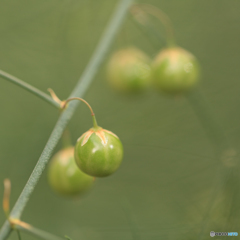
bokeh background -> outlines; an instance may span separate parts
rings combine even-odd
[[[99,125],[116,133],[123,142],[125,153],[123,164],[117,173],[107,178],[97,180],[94,189],[86,196],[78,200],[72,200],[59,197],[52,192],[48,185],[45,171],[30,200],[22,217],[23,220],[37,227],[60,236],[68,235],[74,240],[121,240],[196,239],[200,231],[204,228],[204,239],[209,237],[209,231],[240,231],[239,224],[240,220],[239,181],[237,166],[234,166],[235,171],[218,192],[210,212],[208,208],[208,203],[216,188],[214,181],[219,163],[216,159],[215,149],[189,102],[184,96],[176,98],[167,97],[152,90],[141,96],[128,97],[117,94],[109,88],[105,80],[105,62],[84,98],[93,106]],[[12,0],[0,2],[0,69],[8,72],[45,91],[51,86],[62,100],[69,95],[89,60],[117,2],[116,0],[65,0],[61,1],[51,0],[32,1],[26,0]],[[178,44],[193,53],[198,58],[202,68],[202,76],[199,88],[206,97],[213,114],[229,139],[234,149],[238,149],[240,142],[240,118],[239,109],[240,67],[240,31],[240,2],[235,0],[149,0],[145,2],[158,6],[167,13],[173,22]],[[29,177],[39,157],[59,115],[58,111],[38,98],[0,78],[0,182],[5,178],[10,178],[12,182],[11,204],[13,205]],[[151,57],[155,56],[164,44],[144,35],[128,16],[110,51],[133,45],[139,47]],[[92,123],[88,109],[81,103],[69,125],[73,142],[85,131],[89,129]],[[0,209],[0,224],[5,221],[4,213]],[[23,234],[23,239],[28,240],[34,237]],[[3,185],[0,183],[0,199],[3,194]],[[17,239],[17,234],[13,233],[9,239]],[[55,151],[62,147],[60,143]]]

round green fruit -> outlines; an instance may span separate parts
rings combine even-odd
[[[156,87],[160,90],[167,93],[181,93],[187,91],[193,87],[198,81],[199,75],[199,67],[198,63],[196,59],[192,54],[185,50],[179,47],[171,48],[162,50],[156,58],[153,63],[152,70],[152,79]]]
[[[62,195],[67,196],[75,196],[80,195],[84,193],[92,187],[95,178],[84,173],[79,169],[75,162],[74,157],[74,147],[70,147],[62,150],[55,154],[52,159],[49,166],[48,171],[48,177],[49,183],[52,189],[56,192]]]
[[[135,48],[129,48],[122,50],[120,50],[113,54],[107,66],[107,78],[110,85],[116,90],[122,92],[139,92],[145,90],[149,86],[150,82],[150,76],[151,72],[150,65],[150,59],[141,51]]]
[[[123,155],[123,147],[121,142],[117,136],[113,133],[100,127],[96,128],[92,128],[88,131],[83,134],[78,140],[75,147],[75,160],[80,169],[87,174],[97,177],[105,177],[110,175],[116,171],[119,167],[122,161]]]

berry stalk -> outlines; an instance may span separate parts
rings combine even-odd
[[[81,98],[77,97],[72,97],[74,98],[70,98],[66,100],[62,108],[64,109],[66,107],[67,103],[73,100],[78,100],[83,102],[87,105],[91,112],[91,115],[93,119],[93,127],[96,129],[100,127],[97,125],[97,123],[96,118],[92,108],[89,103],[85,100]]]

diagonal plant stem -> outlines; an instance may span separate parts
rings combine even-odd
[[[216,163],[214,179],[212,185],[212,191],[209,198],[203,217],[202,223],[200,227],[198,238],[200,240],[204,239],[206,231],[206,229],[210,222],[210,215],[215,202],[218,197],[218,195],[224,188],[224,184],[232,178],[232,166],[227,166],[224,162],[225,158],[231,159],[230,164],[234,164],[237,163],[237,158],[238,156],[231,143],[222,128],[218,123],[214,116],[207,100],[200,90],[196,89],[191,93],[189,93],[186,97],[199,119],[203,126],[209,138],[215,146]],[[232,153],[230,156],[226,155],[229,151],[230,149]]]
[[[1,77],[19,86],[35,95],[39,97],[50,104],[57,108],[60,108],[60,104],[55,101],[48,95],[40,90],[21,80],[16,77],[9,74],[1,70],[0,71],[0,77]]]
[[[12,224],[14,224],[14,229],[17,231],[18,235],[19,236],[20,236],[20,232],[18,231],[23,231],[29,234],[37,237],[38,238],[45,240],[64,240],[64,238],[56,236],[52,234],[36,228],[26,223],[19,220],[16,220],[12,219]]]
[[[186,98],[205,130],[209,138],[215,146],[216,149],[217,147],[217,153],[219,150],[222,151],[231,148],[231,144],[222,127],[218,122],[213,113],[208,101],[200,89],[196,88],[191,92],[187,94],[186,93]]]
[[[132,0],[120,0],[115,11],[111,20],[103,34],[103,35],[89,63],[86,68],[78,82],[70,97],[82,97],[89,87],[93,79],[105,58],[106,55],[113,41],[115,36],[123,21],[127,12],[128,8],[132,2]],[[68,107],[60,116],[45,147],[30,177],[17,201],[14,206],[12,211],[9,216],[12,218],[20,218],[23,211],[35,187],[38,182],[45,167],[48,162],[55,147],[60,139],[63,132],[73,115],[79,102],[75,101],[70,103]],[[6,221],[1,229],[0,234],[0,240],[5,240],[9,235],[11,231],[11,227],[8,221]]]
[[[171,47],[175,45],[175,40],[173,27],[170,19],[166,13],[165,13],[160,9],[152,5],[148,4],[134,4],[131,8],[131,13],[134,19],[139,26],[141,25],[145,27],[148,32],[154,37],[160,40],[160,43],[163,39],[161,34],[154,28],[152,23],[148,16],[149,15],[151,15],[158,19],[161,23],[164,26],[166,35],[165,38],[169,47]]]
[[[15,231],[17,232],[18,240],[22,240],[21,237],[19,230]]]
[[[128,220],[128,222],[131,228],[132,239],[135,240],[140,240],[141,238],[139,232],[139,230],[137,224],[137,219],[135,215],[132,210],[130,203],[126,197],[124,198],[122,198],[122,206],[126,216]]]
[[[151,44],[150,44],[153,50],[159,49],[163,44],[164,43],[163,40],[164,40],[161,34],[160,35],[158,31],[155,31],[150,24],[144,24],[146,25],[140,24],[139,20],[138,22],[134,16],[130,16],[132,17],[130,18],[133,23],[142,33],[145,37],[149,38],[149,41],[151,41]],[[151,36],[151,38],[148,37]]]

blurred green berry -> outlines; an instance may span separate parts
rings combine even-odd
[[[179,47],[172,48],[168,48],[163,50],[158,54],[153,63],[152,68],[152,80],[157,89],[163,92],[177,94],[175,93],[180,93],[185,92],[192,88],[198,81],[199,77],[199,67],[198,63],[196,59],[192,54],[185,50]]]
[[[48,178],[50,186],[53,190],[61,195],[66,196],[75,196],[80,195],[84,193],[92,187],[94,181],[94,177],[88,175],[82,172],[78,167],[75,162],[74,157],[74,147],[70,147],[62,150],[55,154],[52,159],[49,166],[48,171]]]
[[[121,92],[139,92],[145,90],[149,86],[150,80],[151,69],[150,68],[150,60],[147,55],[141,51],[135,48],[128,48],[126,49],[120,50],[114,53],[111,57],[109,62],[107,66],[107,78],[109,83],[112,87],[114,89]]]

